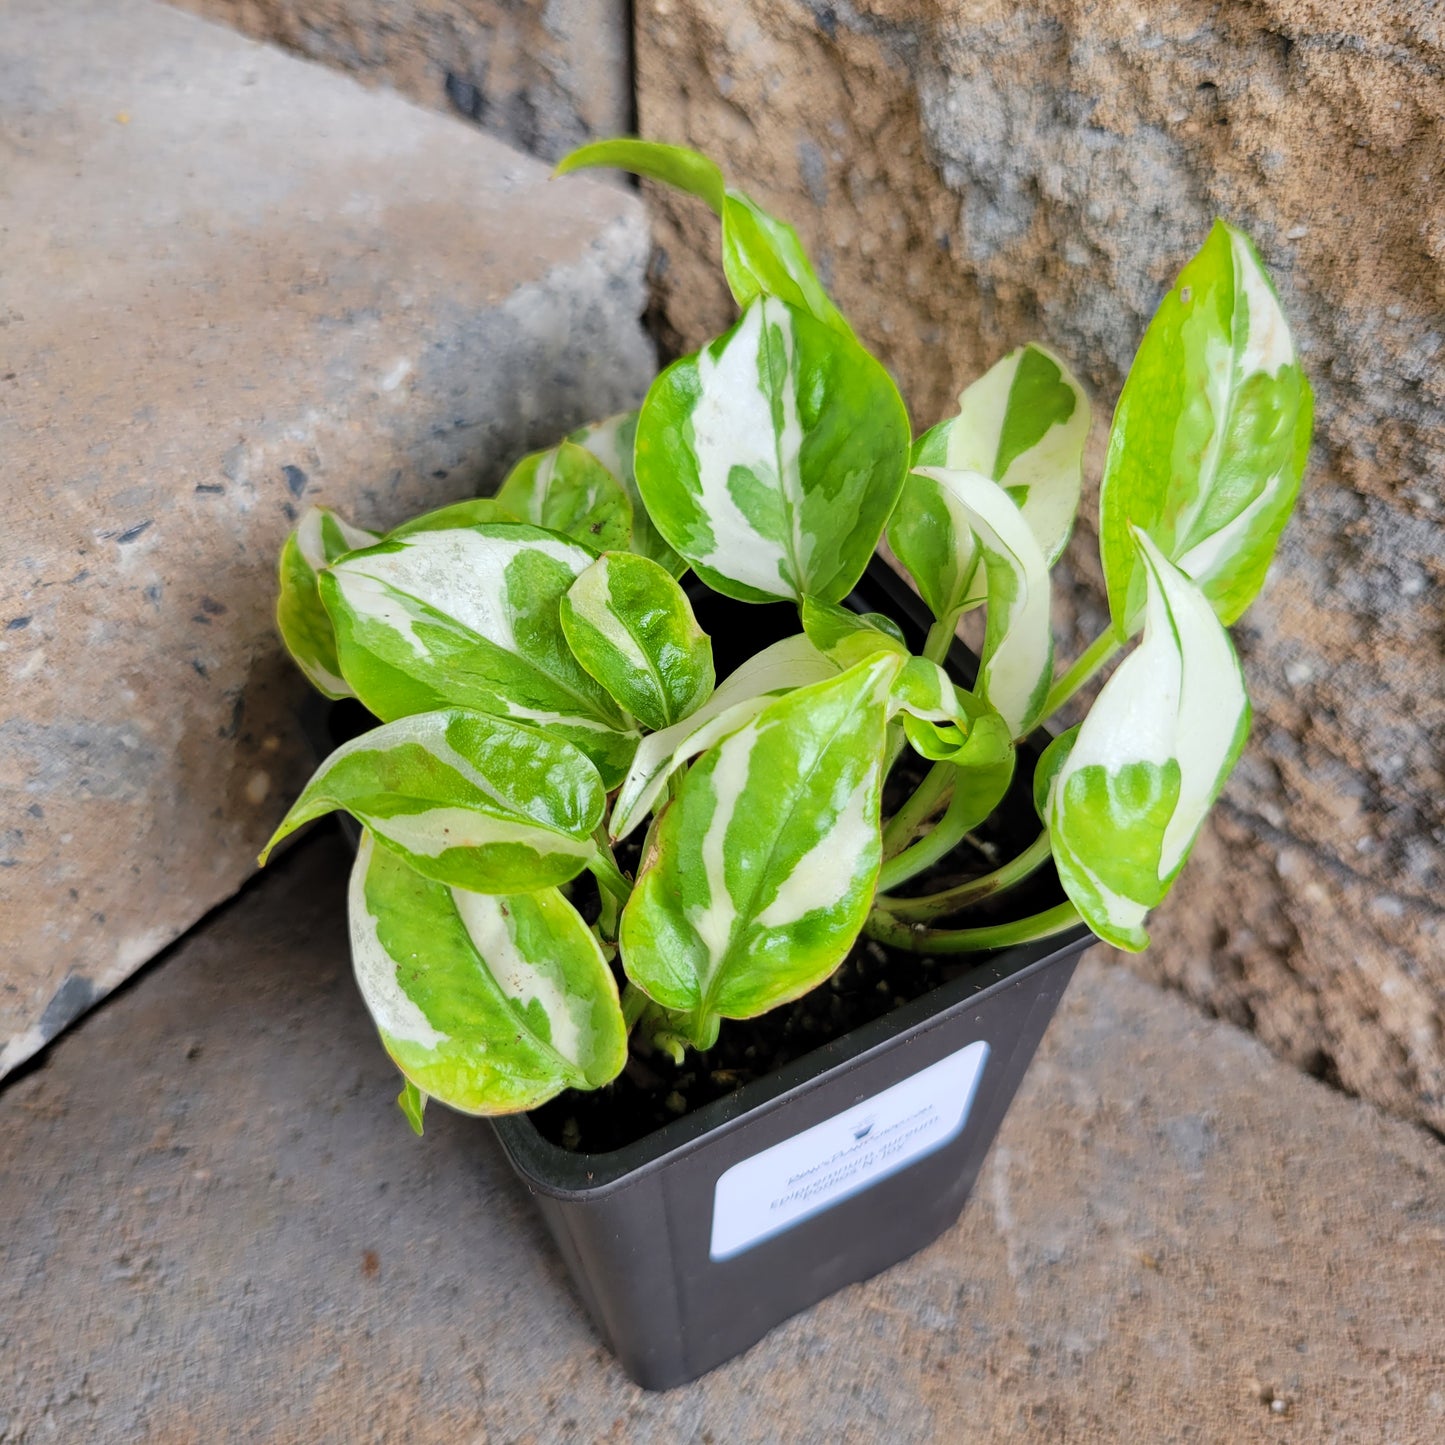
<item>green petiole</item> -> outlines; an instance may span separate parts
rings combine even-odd
[[[926,954],[949,954],[991,950],[1034,941],[1068,932],[1083,922],[1072,902],[1065,902],[1035,915],[1009,923],[960,930],[934,930],[917,923],[910,924],[883,910],[875,910],[864,925],[864,933],[876,941],[908,952]]]
[[[945,890],[917,897],[902,898],[880,895],[875,900],[875,907],[885,910],[900,920],[919,921],[946,916],[994,894],[1005,891],[1030,877],[1052,857],[1049,834],[1045,829],[1030,847],[1010,862],[987,874]]]

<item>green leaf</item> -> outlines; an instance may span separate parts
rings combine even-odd
[[[1147,911],[1162,900],[1186,860],[1199,829],[1244,745],[1251,715],[1237,656],[1205,593],[1165,558],[1143,531],[1135,531],[1148,586],[1143,641],[1108,680],[1081,727],[1050,788],[1047,822],[1063,887],[1096,934],[1118,947],[1137,951],[1148,944],[1143,924]]]
[[[632,538],[632,506],[621,483],[590,451],[568,440],[555,447],[526,456],[515,466],[497,493],[495,502],[521,520],[573,538],[596,553],[606,550],[628,550]]]
[[[973,535],[967,510],[953,492],[925,472],[913,471],[908,475],[888,525],[888,543],[907,571],[937,620],[953,618],[986,600],[986,585],[980,564],[981,554]],[[933,432],[920,441],[919,455],[930,465],[935,451],[942,456],[944,448],[931,449],[924,446]]]
[[[424,531],[448,530],[482,524],[515,523],[521,519],[508,511],[493,497],[478,497],[460,501],[420,515],[404,523],[387,534],[387,540],[393,540]]]
[[[516,523],[422,532],[352,554],[322,575],[322,598],[335,625],[342,670],[363,703],[384,721],[447,707],[461,707],[540,726],[580,748],[594,762],[609,789],[622,779],[637,743],[637,734],[604,689],[582,669],[567,646],[559,616],[561,599],[594,558],[590,552],[549,532]]]
[[[586,757],[569,743],[534,728],[460,709],[412,715],[375,729],[341,746],[324,761],[261,853],[262,864],[276,843],[306,822],[343,808],[370,829],[379,843],[403,857],[419,874],[487,894],[522,892],[563,883],[576,876],[595,853],[591,835],[601,821],[606,799],[599,774]]]
[[[1048,563],[1018,506],[998,484],[978,474],[926,467],[921,473],[944,489],[964,511],[981,552],[986,574],[988,605],[984,646],[976,692],[1002,715],[1017,737],[1028,733],[1040,718],[1051,680],[1053,660]]]
[[[771,216],[742,192],[726,187],[721,170],[710,159],[685,148],[626,138],[583,145],[558,164],[557,175],[590,166],[617,167],[670,185],[704,200],[721,219],[723,269],[737,303],[744,307],[760,295],[771,295],[809,313],[828,326],[851,338],[852,330],[827,295],[792,226]]]
[[[633,521],[631,551],[658,563],[675,578],[680,578],[688,569],[687,563],[670,548],[652,523],[637,487],[633,459],[638,412],[634,411],[614,416],[571,433],[567,440],[585,448],[619,481],[631,504]]]
[[[803,994],[827,977],[841,962],[868,913],[881,859],[879,808],[890,688],[902,662],[897,655],[880,654],[835,677],[784,695],[694,763],[657,829],[653,852],[622,915],[620,942],[627,975],[657,1003],[692,1015],[698,1035],[715,1016],[746,1019]]]
[[[1036,765],[1033,780],[1033,798],[1036,811],[1041,821],[1047,822],[1051,794],[1055,779],[1067,760],[1079,732],[1078,724],[1052,739],[1042,752]]]
[[[283,546],[279,566],[278,629],[289,652],[315,687],[331,699],[354,695],[341,673],[333,627],[318,593],[318,574],[328,565],[353,549],[366,547],[379,540],[375,534],[352,527],[331,510],[313,507],[307,510]]]
[[[639,418],[635,462],[639,488],[657,528],[711,588],[742,600],[757,601],[813,595],[825,602],[840,602],[861,576],[899,493],[908,452],[908,422],[898,393],[881,366],[852,340],[771,296],[751,302],[738,324],[703,351],[674,363],[653,384]]]
[[[424,1112],[429,1096],[408,1079],[404,1079],[403,1087],[396,1101],[416,1136],[422,1136],[424,1132]]]
[[[473,894],[420,876],[395,854],[377,846],[365,833],[352,875],[349,904],[353,961],[360,990],[389,1054],[414,1089],[464,1113],[496,1115],[531,1109],[569,1087],[592,1090],[616,1077],[626,1060],[626,1035],[615,982],[597,941],[570,903],[554,888],[514,896]]]
[[[578,661],[627,710],[651,730],[664,729],[699,708],[713,691],[714,677],[711,641],[699,626],[683,590],[661,565],[636,555],[609,552],[581,573],[561,602],[560,619],[566,639]]]
[[[815,647],[843,670],[881,651],[906,655],[908,650],[897,624],[880,614],[860,614],[839,605],[806,596],[800,606],[800,616],[805,634]]]
[[[956,838],[986,822],[1008,793],[1016,763],[1016,751],[1008,725],[992,710],[972,720],[966,733],[953,723],[938,724],[907,713],[903,719],[906,736],[914,750],[929,761],[953,763],[955,769],[948,818]]]
[[[724,271],[735,299],[743,307],[760,295],[771,295],[809,314],[831,328],[851,338],[855,333],[826,293],[793,227],[772,217],[741,192],[728,189],[722,209],[722,251]]]
[[[774,698],[796,688],[836,676],[839,669],[813,646],[807,637],[801,634],[782,640],[750,658],[719,684],[710,699],[687,719],[643,738],[614,804],[608,831],[615,841],[630,834],[650,812],[675,771],[710,746],[750,721]]]
[[[1146,585],[1131,528],[1143,529],[1165,557],[1198,582],[1225,624],[1238,618],[1260,590],[1277,541],[1296,499],[1308,449],[1313,402],[1273,286],[1247,236],[1218,221],[1202,249],[1186,266],[1149,325],[1123,389],[1113,420],[1101,491],[1101,549],[1114,627],[1122,639],[1137,630]]]
[[[722,173],[714,162],[688,148],[631,138],[616,138],[587,143],[573,150],[558,163],[553,174],[561,176],[589,167],[620,169],[671,185],[704,200],[715,213],[722,213],[725,185]]]
[[[960,413],[934,427],[915,443],[914,465],[976,472],[1000,483],[1018,505],[1050,565],[1062,554],[1073,525],[1081,488],[1084,450],[1090,427],[1090,407],[1085,391],[1065,365],[1044,347],[1031,343],[1008,354],[959,396]]]

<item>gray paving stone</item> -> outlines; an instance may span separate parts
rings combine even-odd
[[[640,203],[622,190],[577,179],[548,186],[545,168],[468,127],[149,0],[7,0],[0,8],[0,439],[6,506],[0,570],[0,1071],[4,1074],[237,887],[308,768],[292,718],[304,684],[279,651],[272,624],[276,551],[295,514],[309,503],[337,504],[361,525],[382,526],[495,481],[509,460],[580,422],[636,403],[652,371],[652,351],[640,327],[647,242]]]
[[[637,1391],[596,1342],[541,1228],[483,1124],[434,1109],[417,1141],[391,1103],[397,1085],[350,982],[343,915],[346,851],[329,833],[300,848],[0,1093],[0,1441],[41,1441],[570,1442],[1139,1441],[1433,1442],[1445,1437],[1445,1151],[1429,1136],[1299,1075],[1231,1026],[1204,1020],[1183,1000],[1094,959],[1082,966],[958,1226],[914,1259],[782,1326],[741,1359],[666,1397]]]

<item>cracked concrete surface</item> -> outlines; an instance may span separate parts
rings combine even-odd
[[[627,1382],[582,1318],[550,1243],[482,1123],[434,1109],[417,1141],[392,1105],[397,1083],[350,983],[343,914],[346,849],[324,832],[296,850],[0,1093],[0,1443],[64,1441],[555,1442],[1119,1441],[1432,1442],[1445,1437],[1445,1149],[1422,1132],[1300,1075],[1246,1035],[1094,956],[1083,963],[958,1226],[913,1259],[783,1325],[743,1358],[668,1396],[646,1395]]]

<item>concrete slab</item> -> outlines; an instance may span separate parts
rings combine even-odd
[[[1445,1151],[1430,1137],[1299,1075],[1247,1036],[1124,972],[1085,960],[959,1225],[918,1257],[783,1326],[742,1359],[667,1397],[631,1387],[591,1334],[547,1240],[483,1124],[433,1109],[424,1140],[413,1139],[391,1102],[397,1086],[350,982],[343,920],[344,848],[331,834],[316,837],[92,1017],[0,1098],[0,1440],[408,1442],[830,1442],[1114,1441],[1433,1442],[1445,1437]]]
[[[338,505],[360,524],[377,528],[488,485],[523,449],[552,442],[570,426],[636,404],[652,372],[652,351],[640,327],[647,241],[640,203],[617,188],[580,181],[548,186],[545,168],[466,126],[148,0],[7,0],[0,8],[0,439],[6,508],[0,562],[0,1071],[3,1075],[240,884],[308,767],[291,718],[305,684],[281,654],[272,623],[276,550],[298,511],[312,502]]]

